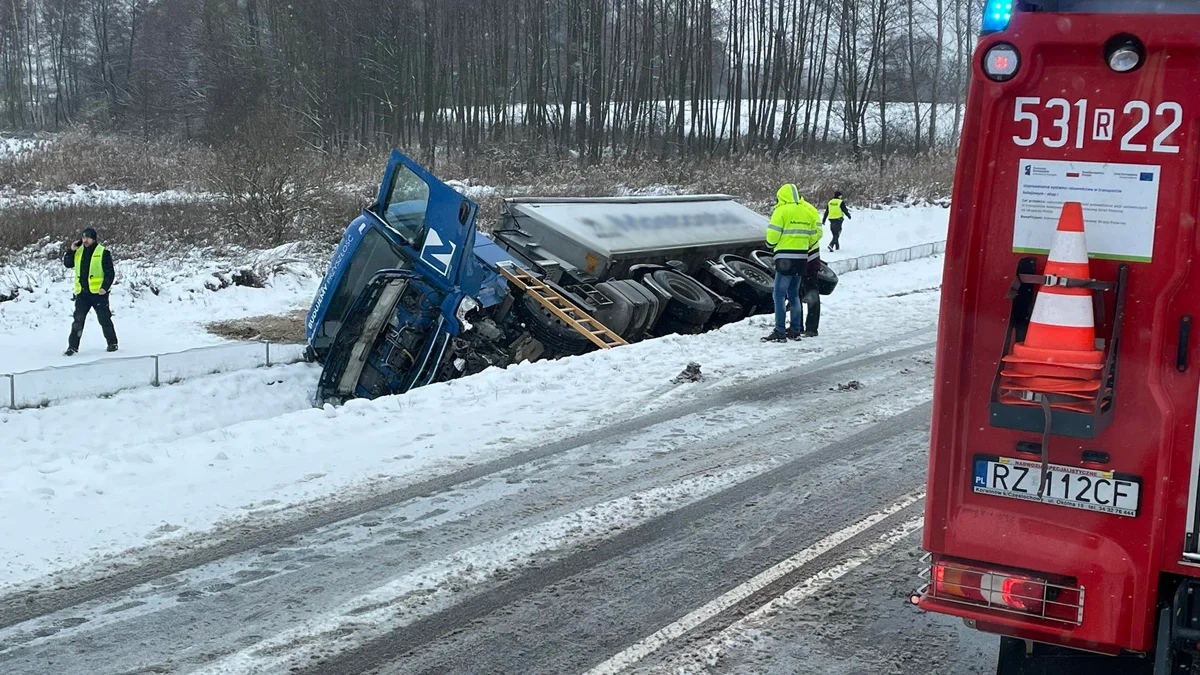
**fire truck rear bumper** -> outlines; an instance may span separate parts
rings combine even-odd
[[[936,613],[959,617],[971,628],[989,633],[1067,647],[1075,649],[1109,655],[1117,655],[1123,651],[1121,647],[1114,645],[1107,645],[1074,639],[1071,634],[1073,627],[1044,625],[1036,619],[1025,619],[1016,615],[1004,615],[982,608],[978,609],[962,604],[936,599],[923,592],[915,592],[909,600],[921,610]]]

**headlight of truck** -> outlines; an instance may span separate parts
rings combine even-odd
[[[462,326],[464,331],[472,330],[472,326],[467,319],[467,315],[471,312],[480,308],[480,304],[476,300],[469,296],[464,296],[456,309],[455,316]]]

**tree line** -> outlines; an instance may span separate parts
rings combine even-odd
[[[218,144],[245,134],[256,117],[287,121],[311,146],[329,151],[397,145],[432,157],[436,148],[473,154],[510,143],[592,162],[629,155],[692,156],[829,151],[854,155],[931,151],[954,144],[983,0],[123,0],[3,0],[0,4],[0,119],[10,130],[58,130],[78,125],[154,137],[169,136]]]

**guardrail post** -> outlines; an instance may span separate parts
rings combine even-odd
[[[10,383],[10,410],[16,410],[15,400],[15,375],[11,374],[8,376]]]
[[[272,367],[271,358],[271,351],[270,349],[271,345],[270,341],[265,341],[266,353],[266,367]]]
[[[159,355],[154,355],[154,373],[153,386],[157,387],[160,386],[160,366]]]

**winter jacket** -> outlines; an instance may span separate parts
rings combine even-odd
[[[816,208],[801,197],[798,188],[793,184],[786,184],[777,191],[777,202],[774,208],[766,236],[766,243],[773,251],[776,261],[788,259],[803,261],[807,261],[811,258],[819,258],[819,252],[823,231],[820,220],[820,214]]]

